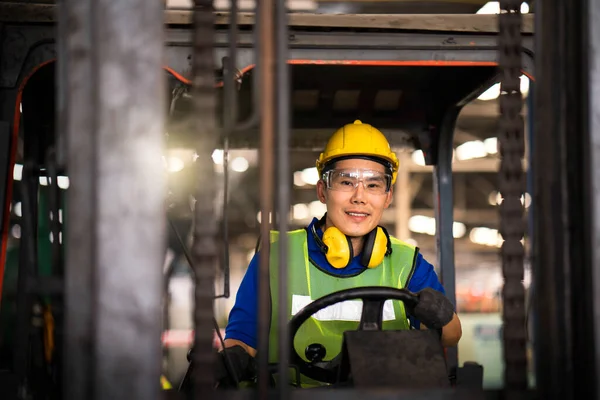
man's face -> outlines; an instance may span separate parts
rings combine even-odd
[[[375,228],[380,222],[384,209],[388,208],[392,200],[392,188],[389,192],[382,194],[373,193],[366,190],[362,182],[353,190],[345,191],[327,189],[326,185],[321,179],[317,184],[317,195],[320,201],[327,205],[327,221],[326,226],[335,226],[344,234],[351,237],[360,237],[365,235]],[[361,159],[346,159],[336,163],[335,170],[355,169],[377,171],[385,174],[385,168],[377,162]]]

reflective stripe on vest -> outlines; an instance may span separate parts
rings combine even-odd
[[[338,277],[328,274],[311,263],[308,256],[307,233],[305,229],[288,232],[289,254],[288,313],[289,319],[309,303],[323,296],[340,290],[364,286],[383,286],[399,288],[405,287],[414,266],[418,249],[391,237],[393,251],[378,267],[366,270],[358,275],[349,277]],[[294,346],[298,354],[305,360],[305,350],[308,345],[315,343],[321,343],[326,349],[325,362],[337,356],[341,350],[343,331],[357,329],[362,309],[362,300],[339,303],[322,310],[303,324],[295,337]],[[279,232],[273,231],[271,235],[270,260],[270,284],[272,304],[271,311],[271,325],[269,345],[269,362],[273,363],[277,362],[277,333],[278,309],[277,305],[278,291],[278,244]],[[402,302],[389,300],[384,309],[383,330],[411,329]]]

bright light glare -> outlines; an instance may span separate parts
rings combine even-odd
[[[483,227],[477,227],[472,229],[469,235],[470,240],[474,243],[494,247],[501,247],[503,241],[500,235],[496,229],[494,229]]]
[[[496,83],[479,96],[478,99],[485,101],[497,99],[500,95],[500,83]],[[527,96],[529,89],[529,78],[523,74],[520,78],[520,90],[523,96]]]
[[[308,206],[311,217],[315,217],[320,218],[327,210],[327,206],[319,201],[314,201],[310,203],[309,204]]]
[[[239,156],[241,157],[236,157],[231,163],[231,167],[233,171],[238,172],[243,172],[247,170],[249,166],[248,160],[246,158]]]
[[[416,150],[411,154],[411,158],[414,163],[418,165],[424,166],[425,164],[424,155],[422,151],[423,150]]]
[[[426,234],[431,236],[435,235],[436,231],[436,222],[435,218],[425,216],[421,215],[415,215],[410,218],[408,223],[410,231],[417,233]],[[466,233],[466,227],[464,223],[458,222],[453,222],[453,238],[459,238],[463,237]]]
[[[293,177],[294,185],[297,186],[301,187],[306,185],[306,183],[303,178],[302,175],[302,171],[295,171]]]
[[[415,215],[410,218],[408,224],[409,229],[413,232],[426,234],[431,235],[435,235],[436,230],[436,226],[435,219],[425,216],[419,215]]]
[[[12,209],[13,213],[18,217],[21,217],[22,215],[22,204],[21,202],[17,202]]]
[[[477,11],[477,14],[498,14],[500,13],[500,9],[499,2],[497,1],[490,1]],[[523,15],[529,13],[529,5],[524,2],[521,4],[520,11]]]
[[[59,188],[64,189],[68,189],[70,185],[70,181],[68,177],[64,176],[58,176],[57,179],[57,184]]]
[[[215,149],[212,154],[212,158],[214,163],[222,166],[224,158],[224,153],[222,149]]]
[[[460,222],[454,222],[453,225],[453,237],[456,238],[462,238],[466,233],[466,225]]]
[[[316,185],[319,180],[319,176],[316,167],[311,167],[313,168],[308,168],[301,171],[302,180],[307,184],[312,185]]]
[[[167,159],[167,170],[170,172],[176,172],[181,171],[185,167],[185,163],[184,162],[181,158],[174,156],[169,156]]]
[[[460,145],[456,149],[456,158],[459,160],[465,160],[477,158],[481,158],[487,156],[487,152],[484,143],[481,141],[478,140],[466,142]]]
[[[503,200],[503,196],[499,192],[495,191],[492,191],[489,196],[488,199],[489,204],[494,206],[502,204]],[[532,199],[530,194],[526,192],[523,196],[522,194],[520,198],[521,203],[525,208],[529,208],[531,205]]]
[[[292,209],[292,218],[297,220],[301,220],[309,217],[310,216],[310,212],[309,207],[305,204],[301,203],[299,204],[295,204]]]
[[[23,165],[19,164],[15,164],[14,166],[13,173],[13,180],[17,181],[21,181],[22,177]]]
[[[497,138],[496,137],[492,137],[484,140],[483,142],[485,149],[485,151],[489,154],[496,154],[498,150]]]

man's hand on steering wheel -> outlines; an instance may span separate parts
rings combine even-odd
[[[408,314],[416,318],[429,329],[433,329],[440,330],[452,320],[454,315],[454,306],[444,294],[431,288],[426,288],[416,293],[419,300],[413,307],[411,304],[405,304],[405,308]]]
[[[220,388],[237,388],[239,383],[253,380],[257,374],[257,369],[256,360],[245,351],[241,346],[237,345],[220,351],[217,355],[217,359],[215,365],[215,387]],[[192,348],[188,353],[188,360],[190,363],[187,371],[179,390],[183,392],[187,392],[191,391],[192,379],[194,368],[192,357]]]

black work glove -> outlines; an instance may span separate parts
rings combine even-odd
[[[419,300],[415,307],[405,306],[408,313],[412,316],[416,318],[428,328],[431,329],[441,329],[453,319],[454,311],[454,306],[444,294],[431,288],[425,288],[417,293]]]
[[[236,388],[240,382],[253,380],[257,375],[257,364],[255,358],[250,356],[241,346],[237,345],[224,349],[218,353],[217,363],[215,373],[215,377],[218,387],[229,388]]]
[[[217,353],[214,372],[216,386],[220,388],[237,388],[236,383],[253,380],[257,374],[257,368],[255,359],[246,352],[242,347],[238,345],[226,349]],[[191,392],[192,387],[194,368],[192,350],[188,352],[189,365],[185,376],[180,386],[180,392]]]

